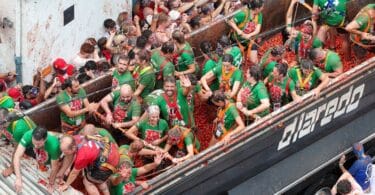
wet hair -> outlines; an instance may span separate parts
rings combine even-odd
[[[204,41],[200,43],[200,47],[201,51],[205,54],[210,54],[212,50],[212,46],[210,42],[208,41]]]
[[[337,193],[340,194],[347,194],[351,192],[352,191],[352,187],[350,182],[346,179],[342,180],[340,180],[337,184]]]
[[[144,30],[141,35],[142,36],[146,38],[148,40],[151,36],[153,33],[151,30],[147,29],[148,30]]]
[[[118,15],[117,20],[117,24],[119,25],[125,22],[129,16],[128,12],[122,12]]]
[[[129,151],[132,153],[137,153],[143,149],[144,147],[144,146],[143,142],[139,140],[136,140],[132,142],[129,147]]]
[[[225,102],[226,99],[227,101],[227,97],[224,92],[220,90],[216,90],[216,92],[215,90],[211,98],[211,101],[220,102]]]
[[[192,17],[189,22],[189,24],[191,27],[191,28],[195,29],[200,27],[200,24],[201,18],[198,14],[197,16]]]
[[[109,70],[111,67],[111,65],[106,61],[100,61],[102,62],[98,62],[98,70],[100,71],[104,71],[104,72]]]
[[[232,64],[233,62],[233,56],[229,54],[224,54],[224,56],[222,58],[222,62],[228,62]]]
[[[128,53],[127,55],[130,60],[131,60],[135,59],[136,55],[136,54],[132,48]]]
[[[254,66],[256,65],[252,66],[251,66],[249,70],[248,70],[250,74],[250,76],[254,78],[257,82],[258,81],[262,79],[262,72],[259,66]]]
[[[88,43],[93,45],[94,47],[97,43],[97,42],[95,38],[91,37],[90,37],[86,39],[86,43],[87,41]]]
[[[78,80],[80,84],[82,84],[90,80],[92,78],[89,76],[84,72],[82,73],[81,73],[77,76],[77,80]]]
[[[22,100],[24,101],[20,102],[19,106],[21,110],[27,110],[33,107],[33,106],[29,100]]]
[[[109,29],[114,28],[116,26],[116,22],[112,19],[108,18],[109,19],[104,20],[103,26],[104,24],[104,28]]]
[[[34,87],[31,85],[26,85],[22,86],[21,90],[24,96],[26,96],[26,94]]]
[[[177,127],[170,129],[168,132],[168,137],[180,137],[182,133],[178,127]]]
[[[168,76],[164,78],[164,83],[170,82],[168,83],[174,83],[175,85],[176,81],[175,77],[171,76]]]
[[[309,52],[309,59],[313,60],[313,61],[317,59],[319,57],[320,51],[322,49],[318,48],[313,48],[315,49],[311,49]]]
[[[88,70],[96,70],[97,69],[97,65],[95,61],[91,60],[90,60],[86,62],[84,66],[85,69]]]
[[[81,53],[85,53],[90,54],[94,52],[95,51],[95,47],[92,45],[88,43],[83,43],[81,46],[80,51]]]
[[[261,8],[264,4],[264,0],[244,0],[243,3],[247,5],[250,9],[256,9]]]
[[[151,59],[150,53],[146,50],[142,50],[140,51],[139,51],[137,55],[138,55],[139,60],[143,61],[150,62],[150,57]]]
[[[206,4],[202,6],[201,9],[201,13],[205,15],[208,15],[210,13],[211,9],[209,5],[207,4]]]
[[[45,140],[47,137],[48,133],[47,129],[46,129],[42,127],[38,126],[33,130],[32,135],[33,139],[35,139],[37,141]]]
[[[74,81],[78,81],[77,79],[73,77],[69,77],[69,78],[65,80],[63,84],[61,86],[62,89],[64,90],[68,88],[71,88],[73,84]]]
[[[163,43],[161,47],[161,51],[166,54],[170,54],[174,52],[174,45],[172,41],[168,41],[168,42]]]
[[[219,38],[218,42],[221,46],[225,48],[230,46],[231,45],[229,37],[225,35],[223,35]]]
[[[172,37],[177,43],[181,44],[185,43],[185,36],[183,32],[177,30],[172,33]]]
[[[98,38],[97,45],[101,51],[102,50],[105,49],[105,45],[106,45],[108,39],[105,37],[101,37],[99,40]]]
[[[126,55],[120,55],[117,60],[117,63],[115,64],[118,64],[120,60],[125,61],[126,61],[127,64],[129,61],[129,57]]]
[[[136,47],[142,49],[144,49],[145,48],[148,41],[148,38],[144,36],[141,36],[137,38],[136,41]]]
[[[282,55],[285,51],[285,50],[284,46],[277,46],[272,48],[270,53],[271,53],[272,56],[278,56]]]
[[[284,76],[288,75],[287,74],[288,69],[288,65],[285,63],[277,63],[279,64],[275,64],[277,65],[275,66],[279,73],[280,74]]]
[[[302,69],[313,70],[314,66],[314,63],[309,59],[302,59],[300,63],[301,70]]]
[[[160,113],[160,108],[156,105],[150,105],[147,109],[147,114],[149,114],[156,113],[156,112]]]

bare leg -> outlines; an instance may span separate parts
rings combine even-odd
[[[92,183],[87,180],[85,176],[83,179],[83,183],[85,187],[85,188],[89,195],[100,195],[100,193],[96,186]]]

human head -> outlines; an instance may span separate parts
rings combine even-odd
[[[60,140],[60,148],[61,152],[65,155],[71,155],[75,153],[77,149],[77,147],[75,141],[73,137],[69,135],[64,135]]]
[[[95,135],[97,134],[96,127],[92,124],[86,124],[82,130],[81,129],[80,134],[85,136],[88,135]]]
[[[257,14],[261,12],[264,6],[264,0],[242,0],[242,3],[248,6],[248,8],[255,12],[255,14]]]
[[[146,46],[148,42],[148,38],[144,36],[139,36],[136,40],[136,47],[140,49],[145,49]]]
[[[340,180],[337,184],[336,189],[337,189],[337,193],[342,194],[349,194],[352,190],[352,186],[350,182],[346,179],[342,179],[344,180]]]
[[[301,26],[300,32],[301,30],[304,41],[305,40],[310,40],[308,39],[312,38],[313,32],[313,24],[311,20],[306,20]]]
[[[225,72],[229,72],[233,66],[232,67],[233,62],[233,58],[232,55],[228,54],[224,54],[223,58],[222,59],[222,64]]]
[[[288,69],[288,65],[285,63],[278,63],[273,70],[273,74],[275,78],[280,78],[280,79],[285,77],[287,74]]]
[[[131,86],[127,84],[125,84],[121,86],[120,91],[120,100],[126,103],[127,103],[131,102],[133,94],[133,92]]]
[[[67,79],[62,86],[62,89],[67,91],[68,92],[72,94],[78,94],[80,88],[80,84],[78,80],[72,77],[71,77]]]
[[[149,120],[150,125],[157,125],[160,118],[160,110],[158,106],[156,105],[152,105],[147,108],[147,112]]]
[[[189,22],[189,26],[190,25],[192,29],[196,29],[200,27],[201,25],[200,20],[201,22],[201,17],[199,15],[195,15],[197,16],[192,17]]]
[[[96,48],[92,45],[88,43],[83,43],[81,46],[80,50],[80,54],[85,58],[89,58],[91,54],[92,55],[94,53],[95,49]]]
[[[178,8],[181,4],[181,0],[169,0],[168,3],[169,8],[172,9]]]
[[[107,32],[111,31],[112,30],[116,30],[116,22],[112,19],[109,18],[105,20],[104,21],[103,25]]]
[[[306,75],[310,74],[313,70],[314,69],[314,65],[312,61],[309,59],[302,59],[300,63],[300,67],[301,69],[303,74]]]
[[[117,71],[121,74],[125,72],[126,72],[128,64],[129,64],[129,58],[125,55],[121,55],[118,57],[117,66]]]
[[[271,53],[273,60],[278,62],[282,60],[284,56],[285,52],[285,47],[283,46],[277,46],[272,48],[270,53]]]
[[[208,41],[204,41],[200,43],[200,49],[202,52],[203,53],[208,55],[210,54],[212,50],[212,46],[210,42]]]
[[[165,27],[165,28],[169,26],[171,24],[171,20],[170,20],[169,16],[164,13],[160,13],[158,19],[157,25],[161,27]]]
[[[173,32],[172,35],[173,40],[178,44],[184,44],[185,42],[185,36],[183,32],[177,30]]]
[[[254,80],[256,82],[262,79],[262,72],[259,66],[251,66],[249,70],[247,72],[246,76],[248,80],[249,81]]]
[[[172,41],[168,41],[168,42],[163,43],[161,49],[162,53],[165,55],[170,56],[172,55],[174,51],[174,47],[175,47],[173,42]]]
[[[212,103],[213,103],[217,106],[220,107],[224,107],[225,105],[226,100],[228,99],[224,92],[220,90],[218,90],[214,92],[211,99]]]
[[[137,154],[144,148],[144,145],[142,141],[140,140],[136,140],[132,142],[129,147],[129,151],[127,152],[131,153],[128,155],[132,156],[132,154],[136,155]]]
[[[167,143],[171,145],[175,145],[179,143],[180,142],[180,138],[182,133],[180,127],[177,126],[173,128],[168,131],[168,138]]]
[[[85,41],[85,43],[88,43],[92,45],[93,46],[95,46],[97,43],[95,38],[91,37],[87,38]]]
[[[43,147],[44,147],[45,142],[48,134],[47,129],[43,128],[39,126],[35,128],[32,133],[32,144],[33,144],[35,148],[39,149]]]
[[[176,81],[174,77],[172,76],[168,76],[170,77],[165,77],[164,80],[163,88],[165,93],[170,97],[174,95],[176,90]]]
[[[131,170],[133,166],[133,165],[130,158],[124,155],[120,156],[120,158],[122,157],[125,159],[121,159],[122,162],[121,163],[118,170],[120,175],[125,179],[123,180],[128,180],[130,178],[131,174]]]
[[[311,50],[310,50],[309,54],[309,58],[314,62],[316,63],[320,63],[320,62],[324,61],[325,57],[323,50],[324,49],[319,48],[315,48]]]
[[[218,43],[224,48],[226,48],[230,46],[231,45],[229,37],[225,35],[223,35],[219,38]]]
[[[97,44],[97,45],[100,50],[104,50],[105,48],[105,46],[107,42],[107,38],[106,37],[102,37],[98,39]]]
[[[150,53],[146,50],[143,50],[139,51],[137,55],[138,55],[138,61],[137,59],[138,64],[142,64],[142,65],[146,64],[150,62],[151,57]]]
[[[129,16],[128,12],[124,11],[126,12],[122,12],[118,15],[117,20],[117,24],[120,26],[125,22],[127,21]]]

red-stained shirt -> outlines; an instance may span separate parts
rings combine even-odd
[[[74,137],[75,140],[77,145],[79,145],[83,143],[79,148],[77,151],[76,156],[74,163],[74,168],[78,170],[79,170],[83,169],[87,167],[91,164],[95,162],[95,160],[99,157],[100,153],[100,148],[95,141],[89,140],[85,142],[81,142],[84,141],[84,137],[79,135],[78,135]],[[119,157],[118,148],[116,144],[111,143],[111,148],[109,156],[106,162],[116,167],[118,165],[119,161]]]

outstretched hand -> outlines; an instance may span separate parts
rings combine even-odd
[[[186,75],[180,75],[179,78],[180,78],[180,82],[182,87],[187,88],[191,86],[191,83],[189,79]]]

